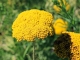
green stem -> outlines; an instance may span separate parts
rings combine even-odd
[[[35,60],[35,42],[33,40],[33,60]]]
[[[24,58],[28,52],[32,44],[30,43],[26,48],[24,52],[23,57]]]

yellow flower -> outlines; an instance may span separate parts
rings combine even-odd
[[[66,34],[68,33],[64,33],[60,35],[54,42],[54,49],[55,47],[54,51],[58,57],[63,58],[63,59],[66,58],[70,58],[71,51],[70,50],[71,40],[70,35]]]
[[[65,6],[66,11],[68,11],[70,8],[70,6],[67,1],[66,3],[66,0],[62,0],[62,1],[61,3],[61,0],[59,0],[57,1],[61,4],[59,5],[62,6],[62,2],[63,2],[63,3]],[[62,9],[56,5],[54,5],[53,8],[58,14]]]
[[[63,33],[62,32],[66,31],[68,26],[67,22],[60,18],[59,18],[53,23],[53,27],[55,31],[55,34],[59,35]]]
[[[53,30],[51,25],[52,23],[53,17],[51,13],[41,10],[33,9],[25,11],[21,13],[20,13],[16,19],[13,23],[12,28],[12,34],[13,32],[12,36],[16,38],[18,41],[25,40],[30,41],[34,41],[35,38],[41,38],[41,39],[45,38],[49,35],[52,35],[53,34]]]
[[[60,6],[59,8],[56,4],[55,6],[54,4],[53,9],[58,13],[61,11]]]
[[[70,5],[68,4],[67,3],[66,10],[67,12],[70,8]]]
[[[59,0],[57,1],[61,4],[59,5],[62,6],[62,2],[65,6],[67,4],[66,0]]]
[[[57,40],[55,40],[54,44],[55,52],[59,57],[64,58],[70,58],[70,60],[80,60],[80,33],[70,32],[64,32],[62,35],[57,38]]]
[[[70,47],[71,49],[71,54],[72,54],[70,58],[72,59],[70,60],[80,60],[80,34],[78,33],[70,32],[66,32],[70,35],[72,44]]]

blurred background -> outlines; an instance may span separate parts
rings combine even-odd
[[[58,16],[58,15],[54,13],[54,8],[53,10],[54,1],[56,0],[0,0],[0,60],[32,60],[32,47],[31,42],[24,41],[18,42],[17,41],[15,38],[12,38],[12,31],[11,27],[13,22],[16,18],[20,12],[31,9],[36,9],[45,10],[51,13],[52,13],[55,18],[54,18],[55,20]],[[56,36],[53,36],[49,37],[44,40],[41,40],[37,41],[35,50],[36,50],[35,56],[36,55],[35,59],[38,60],[62,60],[61,58],[57,57],[55,54],[53,48],[52,50],[53,44],[53,43],[55,39],[55,37]],[[75,1],[71,0],[67,0],[70,4],[71,7],[75,7],[73,9],[75,10],[73,16],[77,17],[74,19],[80,21],[80,0],[73,0]],[[80,28],[78,25],[77,28]],[[64,60],[68,60],[66,59],[62,59]],[[80,30],[77,31],[80,32]],[[54,37],[54,39],[53,38],[51,38]],[[25,52],[26,50],[26,54]]]

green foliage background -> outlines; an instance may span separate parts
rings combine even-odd
[[[62,16],[65,18],[63,19],[71,20],[64,17],[66,16],[64,14],[59,16],[60,15],[55,14],[53,9],[53,5],[55,0],[0,0],[0,60],[32,60],[32,48],[33,50],[32,46],[32,42],[23,41],[19,42],[16,41],[16,39],[12,38],[12,31],[11,27],[14,20],[15,20],[19,13],[25,10],[32,9],[36,9],[45,10],[52,13],[53,14],[55,18],[54,19],[56,19],[58,17]],[[50,36],[52,37],[49,37],[43,40],[36,40],[35,49],[35,60],[62,60],[62,59],[56,56],[52,48],[53,46],[54,40],[57,38],[54,36]],[[70,11],[71,16],[74,16],[72,17],[76,16],[75,18],[71,18],[76,21],[78,22],[76,24],[75,22],[76,26],[75,29],[74,27],[75,32],[80,32],[80,21],[79,17],[77,17],[75,13],[71,12]],[[76,7],[77,10],[78,9],[80,8],[79,6],[80,0],[78,0],[77,4],[73,3],[76,1],[74,0],[74,2],[72,2],[74,7],[74,10],[73,7],[71,11],[74,11]],[[63,59],[66,60],[68,59]],[[72,24],[74,25],[74,23]]]

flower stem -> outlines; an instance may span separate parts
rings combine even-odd
[[[33,40],[33,60],[35,60],[35,42]]]

